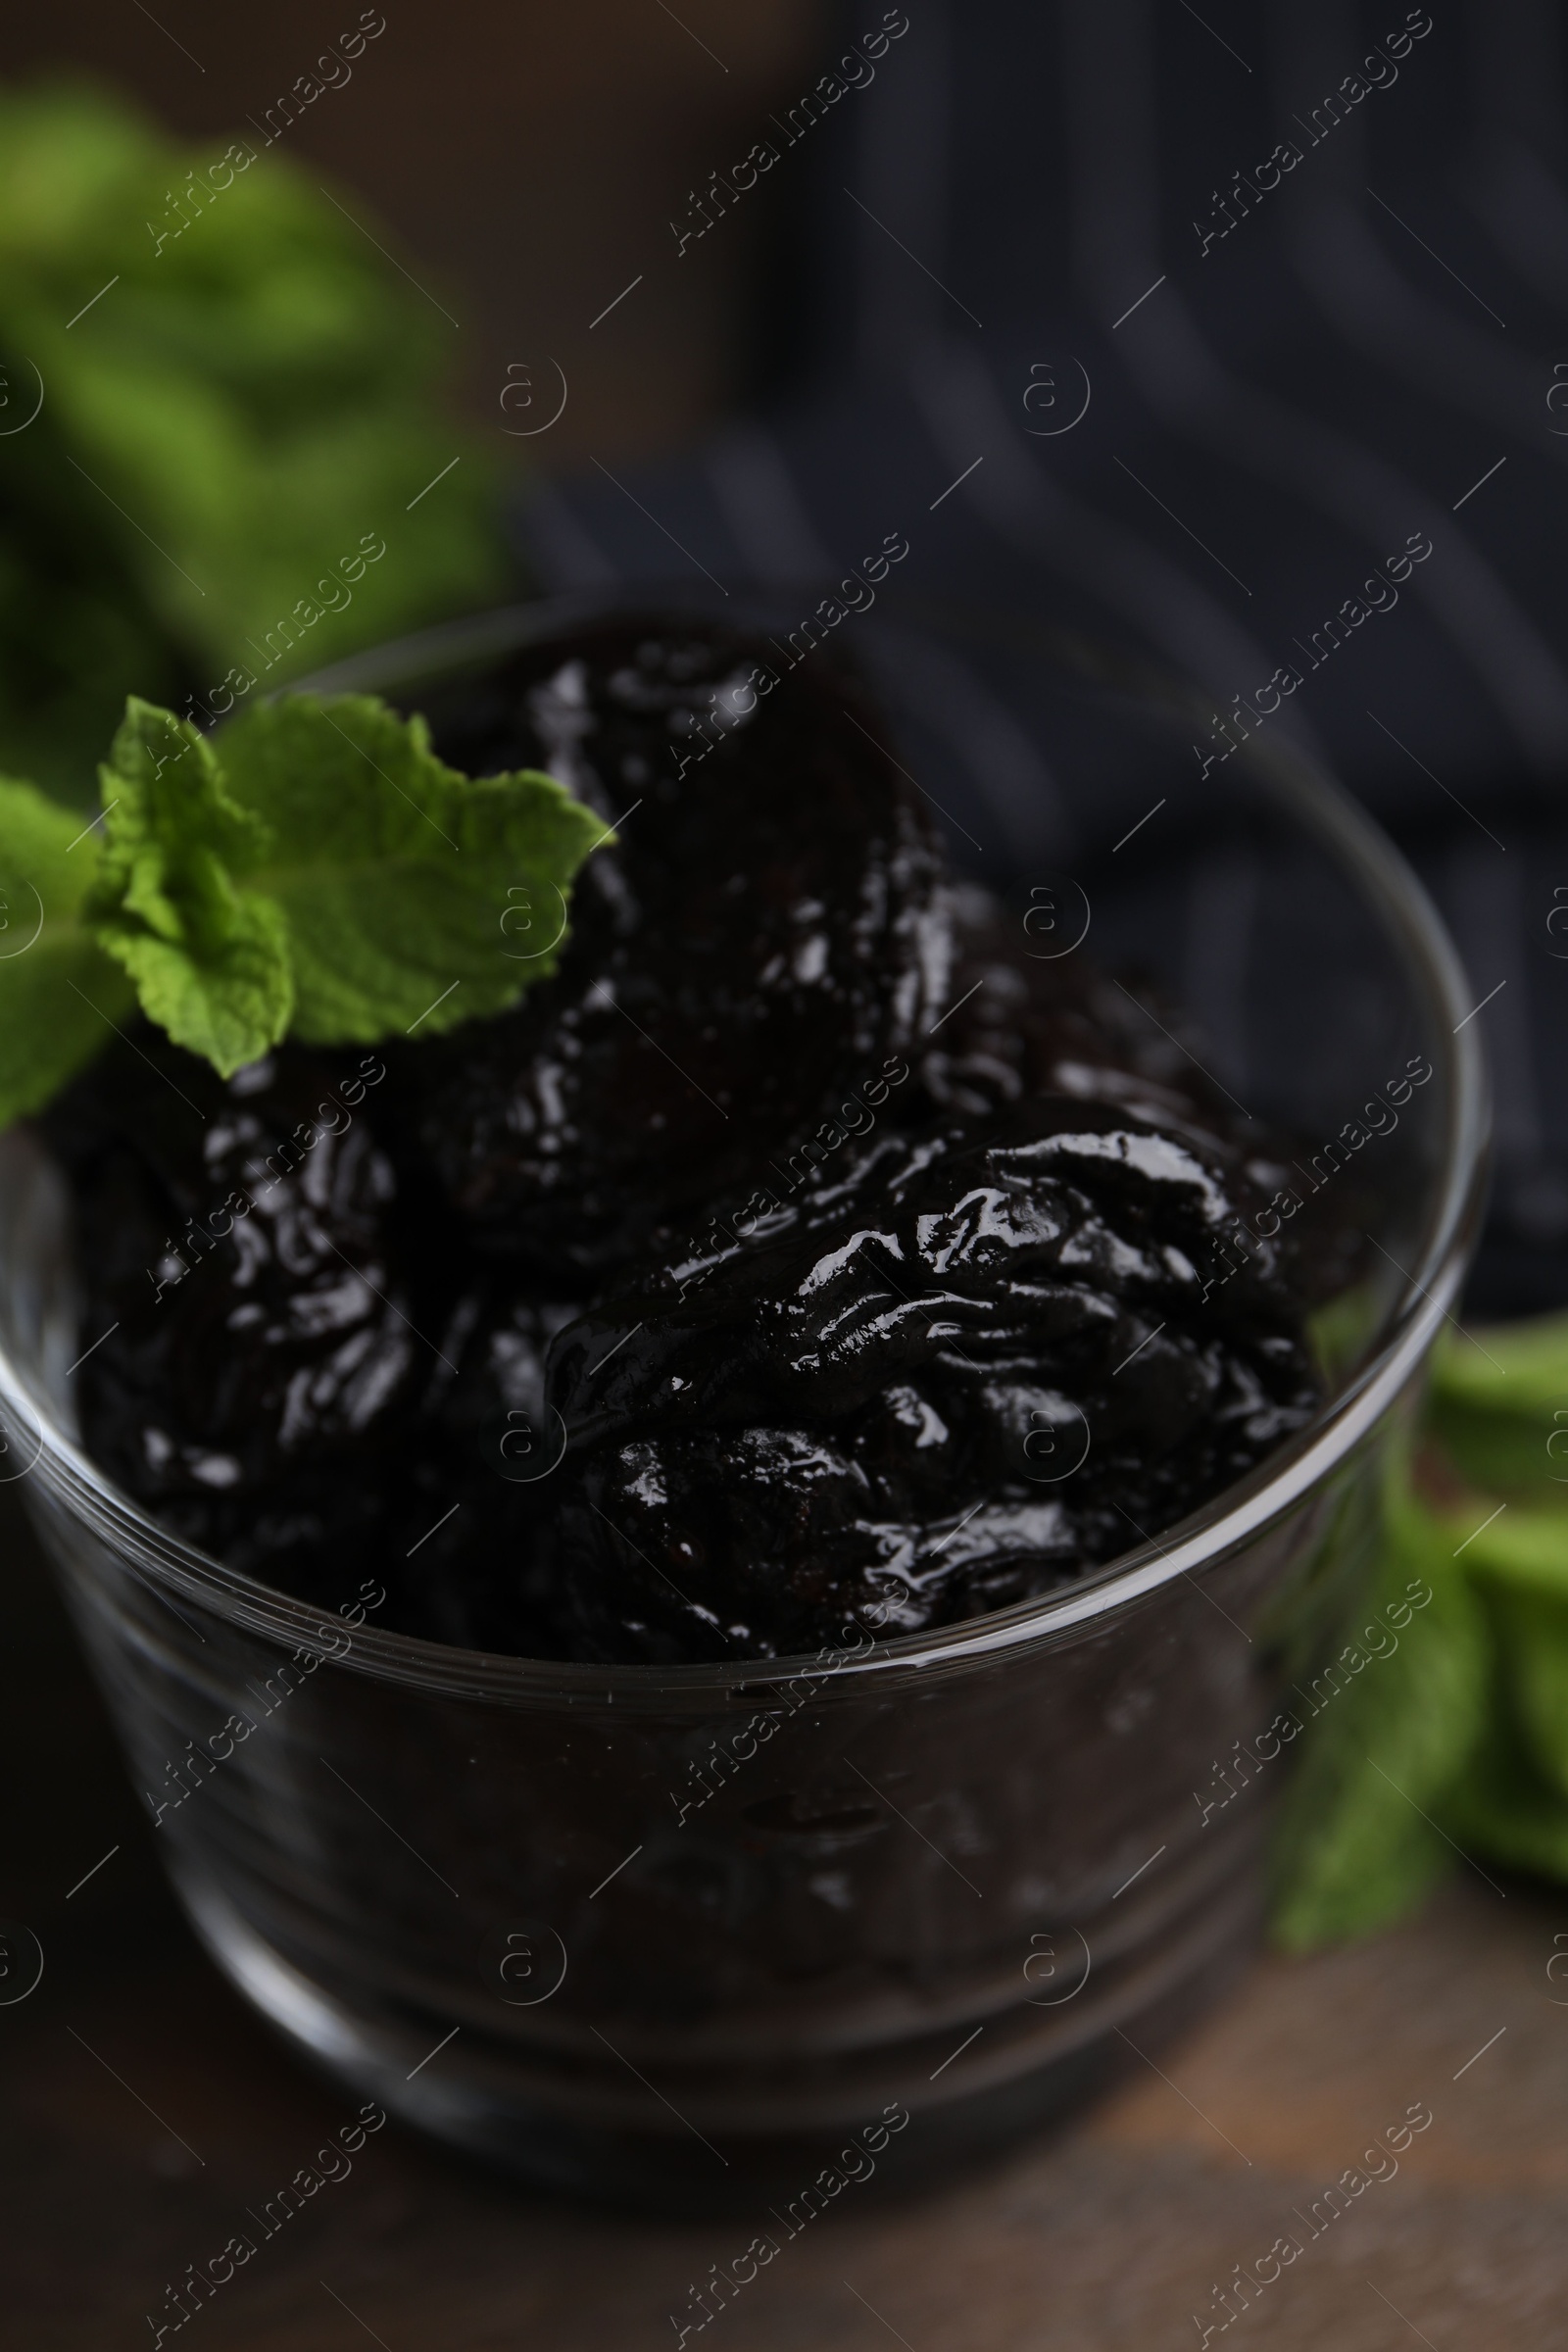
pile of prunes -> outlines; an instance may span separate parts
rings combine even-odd
[[[767,641],[691,623],[627,618],[535,645],[425,705],[441,756],[469,774],[546,767],[618,831],[579,874],[560,964],[509,1012],[428,1040],[326,1051],[287,1045],[226,1081],[145,1026],[102,1056],[44,1122],[72,1188],[86,1334],[108,1330],[74,1376],[84,1445],[109,1475],[170,1529],[267,1585],[332,1606],[371,1578],[387,1592],[376,1624],[437,1642],[540,1658],[654,1663],[777,1656],[946,1625],[1047,1593],[1171,1526],[1250,1470],[1312,1416],[1322,1393],[1303,1331],[1310,1287],[1290,1226],[1259,1236],[1283,1170],[1168,1035],[1081,955],[1044,962],[992,898],[950,875],[924,804],[887,751],[888,723],[858,682],[820,652],[789,670]],[[561,922],[527,907],[496,952],[544,959]]]

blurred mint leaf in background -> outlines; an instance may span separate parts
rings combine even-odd
[[[1568,1880],[1568,1509],[1535,1509],[1517,1499],[1468,1542],[1463,1557],[1490,1620],[1495,1663],[1490,1719],[1491,1733],[1466,1783],[1454,1793],[1449,1827],[1467,1845],[1518,1869]],[[1557,1350],[1559,1395],[1568,1369],[1568,1325],[1554,1317],[1555,1329],[1529,1334]],[[1530,1409],[1521,1398],[1521,1418]]]
[[[435,387],[454,360],[455,327],[312,181],[255,138],[177,145],[118,99],[77,87],[0,91],[0,765],[78,795],[131,692],[220,715],[244,695],[426,621],[485,604],[507,585],[489,468],[436,404]]]
[[[1547,1315],[1494,1329],[1474,1340],[1446,1333],[1434,1356],[1430,1420],[1433,1433],[1460,1473],[1478,1487],[1511,1493],[1538,1490],[1542,1500],[1568,1499],[1568,1316]],[[1555,1497],[1549,1492],[1553,1471],[1562,1482]]]
[[[1362,1606],[1414,1574],[1430,1583],[1435,1600],[1402,1631],[1399,1651],[1365,1674],[1311,1725],[1278,1825],[1274,1925],[1277,1940],[1295,1950],[1393,1924],[1466,1853],[1487,1864],[1568,1882],[1568,1314],[1557,1313],[1442,1341],[1435,1352],[1421,1451],[1393,1470],[1377,1585]]]
[[[1453,1537],[1408,1491],[1402,1462],[1391,1477],[1381,1559],[1352,1624],[1397,1606],[1415,1584],[1431,1592],[1431,1599],[1396,1632],[1397,1646],[1332,1692],[1305,1731],[1301,1754],[1282,1808],[1277,1847],[1280,1887],[1273,1918],[1277,1940],[1293,1950],[1372,1932],[1396,1921],[1447,1872],[1456,1855],[1432,1818],[1463,1773],[1485,1731],[1491,1660],[1486,1615],[1452,1554]]]

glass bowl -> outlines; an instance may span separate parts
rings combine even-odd
[[[1340,1185],[1369,1242],[1365,1267],[1318,1321],[1330,1394],[1310,1427],[1201,1510],[1053,1595],[945,1630],[788,1660],[666,1667],[545,1663],[435,1645],[376,1627],[374,1591],[334,1616],[234,1572],[165,1532],[104,1478],[75,1443],[70,1374],[79,1350],[68,1213],[57,1178],[25,1129],[0,1140],[0,1477],[18,1480],[60,1574],[182,1902],[215,1960],[298,2048],[405,2119],[551,2185],[672,2208],[778,2201],[785,2230],[853,2178],[924,2178],[1055,2116],[1167,2039],[1234,1976],[1259,1931],[1263,1840],[1288,1750],[1222,1808],[1203,1803],[1228,1756],[1259,1744],[1288,1682],[1304,1681],[1334,1645],[1374,1559],[1384,1469],[1466,1266],[1483,1172],[1486,1094],[1463,975],[1427,900],[1399,858],[1327,776],[1261,733],[1195,785],[1190,697],[1010,617],[885,612],[844,631],[880,689],[897,754],[943,811],[956,848],[1011,900],[1042,953],[1095,952],[1191,1008],[1224,1088],[1304,1138],[1302,1186]],[[365,655],[310,682],[433,709],[505,651],[614,603],[578,597],[483,616]],[[1144,802],[1181,794],[1181,825],[1108,839],[1129,776]],[[1071,778],[1080,814],[1070,842],[1046,765]],[[789,615],[754,603],[740,616],[789,636]],[[1375,1094],[1397,1116],[1360,1119]]]

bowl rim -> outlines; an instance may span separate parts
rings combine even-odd
[[[1491,1123],[1484,1058],[1462,964],[1426,891],[1399,852],[1324,766],[1289,740],[1250,737],[1236,755],[1275,807],[1313,837],[1370,903],[1444,1048],[1433,1072],[1444,1081],[1443,1161],[1429,1215],[1401,1299],[1369,1359],[1291,1441],[1194,1513],[1059,1591],[935,1631],[793,1656],[678,1664],[589,1664],[466,1649],[361,1624],[350,1637],[328,1612],[229,1568],[165,1529],[99,1471],[0,1348],[0,1407],[32,1427],[49,1500],[87,1524],[128,1573],[166,1599],[162,1587],[251,1633],[371,1678],[429,1694],[514,1706],[556,1703],[748,1703],[785,1684],[861,1688],[869,1675],[881,1690],[1057,1642],[1226,1558],[1302,1502],[1376,1427],[1414,1378],[1457,1296],[1478,1226]],[[278,692],[378,692],[494,659],[576,619],[713,609],[682,585],[579,591],[488,611],[393,639],[290,682]],[[967,607],[962,619],[1017,641],[1021,634],[1080,680],[1162,707],[1168,716],[1208,726],[1208,699],[1138,658],[1107,650],[1018,614],[987,616]],[[928,603],[914,625],[954,631],[959,616]],[[912,599],[893,604],[891,620],[922,611]],[[744,621],[745,599],[727,608]]]

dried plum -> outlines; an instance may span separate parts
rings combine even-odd
[[[441,1245],[410,1249],[405,1184],[370,1123],[379,1057],[349,1048],[334,1057],[289,1047],[224,1081],[146,1027],[108,1054],[50,1113],[49,1133],[72,1177],[80,1266],[89,1302],[74,1388],[83,1436],[96,1460],[169,1524],[252,1573],[327,1597],[382,1549],[386,1471],[437,1360],[428,1342],[445,1279]]]
[[[565,1647],[578,1654],[662,1658],[788,1652],[815,1644],[855,1619],[889,1632],[909,1632],[1031,1596],[1168,1525],[1243,1474],[1308,1418],[1319,1394],[1276,1244],[1252,1241],[1239,1257],[1225,1248],[1256,1197],[1221,1159],[1106,1104],[1051,1097],[982,1129],[881,1137],[839,1183],[774,1214],[698,1270],[668,1266],[562,1330],[550,1352],[550,1396],[571,1438],[545,1542],[548,1589]]]
[[[471,1267],[441,1338],[441,1351],[422,1400],[419,1429],[401,1469],[409,1543],[394,1572],[400,1629],[465,1646],[549,1656],[559,1647],[540,1582],[542,1524],[554,1501],[564,1435],[546,1400],[547,1353],[554,1335],[577,1318],[577,1304],[521,1294],[501,1278],[495,1265],[482,1261]]]
[[[600,1269],[656,1216],[690,1207],[805,1125],[840,1082],[907,1048],[928,1027],[945,986],[948,939],[936,845],[920,804],[872,735],[879,722],[854,684],[831,668],[793,672],[766,639],[630,622],[533,647],[449,711],[429,706],[436,748],[472,774],[523,763],[544,766],[619,830],[619,846],[591,859],[573,893],[571,935],[557,971],[513,1013],[409,1054],[407,1078],[419,1097],[418,1135],[455,1206],[483,1245],[523,1257],[547,1281],[566,1262]],[[527,909],[518,953],[555,934],[550,909]]]

